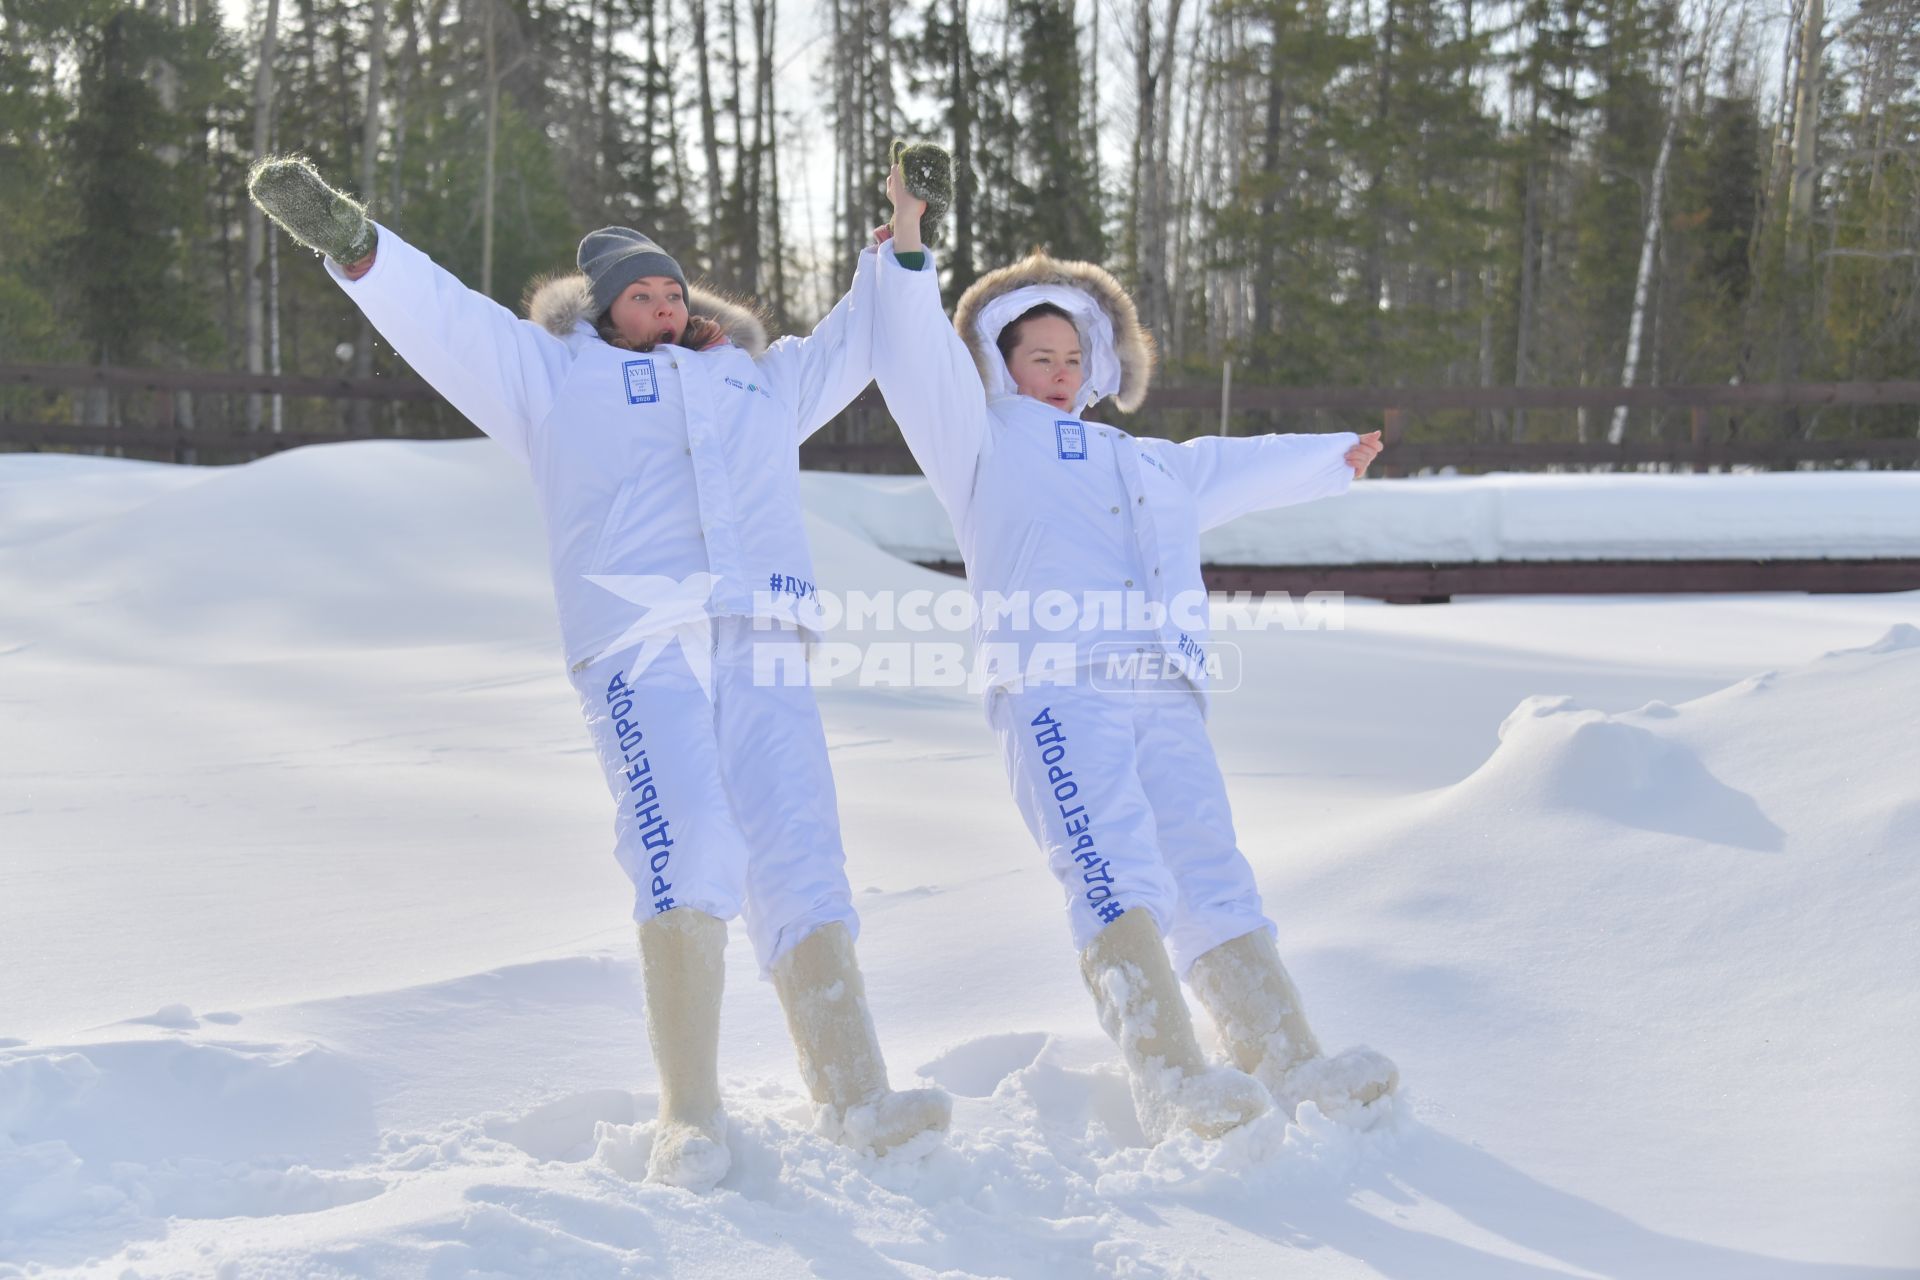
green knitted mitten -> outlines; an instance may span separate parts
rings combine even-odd
[[[921,234],[924,244],[938,243],[938,231],[952,200],[954,184],[952,155],[938,143],[924,142],[910,143],[894,140],[891,151],[892,162],[900,166],[907,190],[914,196],[925,201],[927,206],[921,220]]]
[[[376,230],[368,218],[365,206],[327,184],[304,156],[293,155],[264,158],[248,171],[249,195],[268,217],[296,241],[344,265],[355,263],[375,250]]]

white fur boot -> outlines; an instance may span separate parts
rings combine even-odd
[[[1136,1112],[1147,1138],[1157,1144],[1182,1128],[1213,1139],[1268,1111],[1267,1091],[1241,1071],[1208,1064],[1196,1040],[1189,1013],[1155,923],[1146,911],[1134,908],[1104,928],[1081,954],[1082,975],[1095,1001],[1101,1026],[1120,1048],[1128,1070]]]
[[[1399,1076],[1393,1063],[1378,1052],[1359,1046],[1328,1058],[1305,1020],[1298,991],[1284,969],[1271,936],[1264,927],[1209,950],[1195,960],[1187,977],[1200,1001],[1210,1011],[1234,1062],[1267,1086],[1276,1104],[1291,1118],[1302,1100],[1313,1099],[1323,1112],[1331,1114],[1373,1101],[1395,1090]]]
[[[951,1116],[951,1099],[942,1089],[891,1090],[867,1004],[850,933],[843,923],[835,922],[816,929],[772,965],[772,979],[786,1013],[803,1078],[818,1109],[819,1128],[824,1136],[856,1149],[880,1155],[923,1132],[946,1130]]]
[[[645,920],[638,927],[647,1009],[648,1034],[660,1082],[660,1107],[648,1165],[648,1179],[705,1192],[721,1179],[730,1167],[730,1153],[725,1141],[726,1121],[719,1094],[717,1058],[727,924],[722,920],[689,907],[678,907]]]

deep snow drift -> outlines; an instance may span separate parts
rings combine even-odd
[[[897,1085],[925,1076],[957,1095],[953,1138],[872,1161],[815,1137],[778,1008],[739,936],[731,944],[721,1060],[733,1119],[733,1173],[706,1198],[641,1184],[654,1104],[625,884],[609,856],[610,807],[561,667],[531,492],[509,458],[480,442],[330,445],[217,471],[57,457],[0,457],[0,1274],[308,1276],[1556,1276],[1791,1277],[1920,1275],[1920,732],[1920,596],[1468,600],[1417,609],[1349,602],[1343,630],[1242,633],[1246,684],[1216,697],[1213,731],[1284,953],[1330,1048],[1364,1040],[1398,1060],[1405,1094],[1365,1126],[1274,1116],[1222,1142],[1142,1146],[1118,1064],[1075,973],[1051,883],[1019,824],[977,703],[964,690],[838,687],[823,691],[875,1015]],[[877,548],[838,502],[812,528],[823,586],[899,590],[953,585]],[[1290,512],[1311,522],[1351,497]]]

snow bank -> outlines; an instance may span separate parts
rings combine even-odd
[[[1721,475],[1561,475],[1527,474],[1363,480],[1340,498],[1247,515],[1203,536],[1202,556],[1211,565],[1274,565],[1611,559],[1920,557],[1920,472],[1800,472]],[[809,507],[906,560],[958,560],[953,533],[924,479],[808,473],[802,478]]]

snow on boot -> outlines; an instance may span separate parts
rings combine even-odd
[[[867,1004],[850,933],[844,924],[836,921],[816,929],[772,965],[772,979],[787,1016],[802,1075],[817,1109],[819,1131],[826,1137],[857,1150],[882,1154],[923,1132],[946,1130],[951,1115],[951,1099],[942,1089],[891,1090]]]
[[[727,924],[714,916],[686,907],[677,907],[640,923],[638,932],[646,997],[648,1034],[660,1082],[660,1102],[646,1180],[706,1191],[728,1172],[731,1156],[725,1140],[726,1120],[719,1096],[717,1057]]]
[[[1081,954],[1082,975],[1095,1001],[1101,1026],[1120,1048],[1128,1070],[1136,1113],[1147,1138],[1156,1145],[1184,1128],[1211,1140],[1265,1113],[1270,1107],[1267,1091],[1241,1071],[1208,1064],[1196,1040],[1189,1013],[1156,926],[1148,912],[1134,908],[1106,926]]]
[[[1332,1114],[1372,1102],[1396,1089],[1398,1074],[1393,1062],[1364,1046],[1327,1057],[1306,1021],[1299,993],[1284,969],[1270,933],[1262,928],[1215,947],[1194,960],[1188,979],[1201,1002],[1210,1012],[1234,1062],[1267,1086],[1276,1104],[1291,1118],[1302,1101],[1312,1099],[1324,1113]]]

